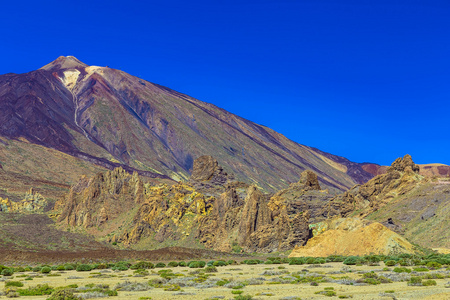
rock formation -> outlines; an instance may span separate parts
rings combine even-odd
[[[109,219],[114,219],[124,212],[130,210],[137,204],[143,202],[144,192],[144,188],[143,183],[137,173],[131,175],[121,168],[117,168],[112,171],[108,171],[104,173],[100,173],[90,179],[82,177],[77,184],[72,187],[65,199],[55,204],[55,210],[62,209],[58,222],[65,223],[72,226],[82,226],[86,228],[100,226]]]
[[[359,211],[359,216],[363,217],[377,210],[396,197],[405,194],[414,188],[423,177],[418,174],[419,168],[412,160],[411,155],[406,155],[402,158],[399,158],[394,161],[385,174],[379,175],[362,185],[357,185],[348,191],[333,198],[324,209],[323,215],[330,217],[337,215],[345,217],[350,215],[355,211]]]
[[[242,185],[239,190],[230,186],[214,203],[214,208],[211,215],[202,219],[198,235],[199,239],[210,247],[223,251],[230,251],[235,246],[249,252],[259,251],[264,252],[282,251],[291,249],[296,245],[304,245],[311,234],[308,227],[311,210],[314,214],[314,218],[322,219],[317,213],[320,206],[327,202],[331,198],[326,191],[320,191],[317,175],[310,171],[305,171],[301,174],[299,182],[291,184],[289,188],[281,191],[272,196],[263,193],[255,186],[250,186],[244,193]]]
[[[313,225],[315,233],[314,237],[308,240],[305,246],[295,248],[290,255],[290,257],[304,257],[308,256],[319,257],[325,257],[330,255],[359,256],[374,254],[392,255],[402,253],[415,253],[414,246],[401,236],[379,223],[357,218],[335,218]]]
[[[39,193],[30,189],[25,195],[24,199],[20,201],[16,202],[9,200],[8,198],[4,199],[0,197],[0,212],[12,212],[27,213],[42,212],[47,207],[48,203],[46,199]]]
[[[98,174],[91,179],[83,177],[70,190],[67,196],[55,205],[55,210],[60,212],[57,222],[71,226],[81,227],[98,236],[103,236],[107,241],[129,247],[155,247],[160,243],[173,243],[181,245],[196,243],[215,250],[230,251],[241,249],[250,252],[258,251],[263,252],[284,251],[306,243],[310,235],[309,222],[323,219],[318,208],[328,202],[331,197],[326,191],[321,191],[317,175],[310,171],[305,171],[301,174],[299,182],[291,184],[288,188],[273,195],[265,194],[257,186],[235,181],[233,176],[226,173],[213,157],[203,156],[193,162],[193,175],[189,182],[170,185],[165,184],[153,185],[143,181],[137,173],[131,175],[121,168]]]

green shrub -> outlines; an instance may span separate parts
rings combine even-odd
[[[97,264],[95,267],[95,269],[104,270],[102,269],[107,269],[108,267],[108,265],[104,263],[99,263],[101,264]]]
[[[327,260],[331,262],[343,262],[345,259],[346,258],[340,255],[331,255],[327,257]]]
[[[76,268],[71,264],[65,264],[64,266],[65,270],[73,270]]]
[[[81,265],[77,265],[76,270],[77,271],[81,272],[85,271],[89,271],[93,270],[93,266],[88,264],[79,264]]]
[[[299,258],[291,258],[289,262],[289,265],[302,265],[304,263],[303,259]]]
[[[45,267],[41,268],[40,272],[44,274],[47,274],[51,272],[52,271],[50,267]]]
[[[32,268],[32,271],[35,272],[40,272],[40,271],[42,267],[40,266],[36,266]]]
[[[166,264],[165,264],[161,262],[160,262],[156,264],[155,267],[156,268],[162,268],[166,267]]]
[[[437,284],[435,280],[429,279],[431,280],[426,280],[422,282],[422,285],[425,286],[436,286]]]
[[[58,265],[56,268],[56,270],[60,271],[64,271],[65,269],[64,265]]]
[[[388,266],[394,266],[398,263],[394,260],[387,260],[386,262],[385,260],[385,265]]]
[[[177,264],[182,267],[183,267],[187,266],[186,262],[182,261],[181,261]]]
[[[213,262],[213,266],[226,266],[227,264],[225,261],[221,260],[217,261],[215,261]]]
[[[413,286],[423,285],[422,284],[422,280],[421,278],[416,276],[412,276],[408,282],[407,284]]]
[[[179,263],[178,265],[178,262],[172,261],[173,262],[169,262],[168,265],[170,267],[178,267]]]
[[[422,279],[442,279],[445,277],[441,274],[437,273],[430,273],[432,274],[427,274],[423,276],[422,275]]]
[[[439,263],[435,261],[430,261],[428,262],[427,262],[426,266],[429,268],[437,269],[441,268],[442,265]]]
[[[110,269],[117,271],[125,271],[129,269],[130,265],[129,263],[121,261],[122,262],[118,262]]]
[[[150,262],[148,262],[140,261],[130,266],[130,269],[136,270],[139,269],[150,269],[154,268],[154,264]],[[122,265],[126,265],[129,266],[125,263],[122,263]]]
[[[15,273],[14,272],[12,269],[6,268],[1,271],[1,275],[6,276],[11,276]]]
[[[346,258],[343,262],[343,264],[348,265],[356,265],[358,263],[359,257],[355,256],[350,256]]]
[[[418,272],[428,272],[429,270],[428,268],[422,267],[417,267],[413,269],[413,271]]]
[[[21,296],[31,296],[50,295],[55,290],[47,284],[38,284],[37,286],[28,288],[29,289],[18,289],[17,291],[20,295]]]
[[[208,266],[205,268],[205,272],[208,273],[218,272],[217,268],[214,266]]]
[[[234,260],[229,260],[225,263],[227,263],[227,265],[234,265],[238,263]]]
[[[216,282],[216,285],[219,286],[223,286],[231,281],[224,279],[226,280],[220,280]]]
[[[25,285],[22,282],[18,281],[6,281],[5,283],[5,287],[22,287]]]
[[[199,262],[195,261],[191,261],[193,262],[190,262],[188,267],[191,268],[200,268],[200,266]]]
[[[395,267],[393,270],[394,272],[399,273],[411,273],[411,269],[410,269],[403,267]]]

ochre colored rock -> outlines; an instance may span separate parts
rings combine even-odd
[[[295,248],[290,255],[290,257],[303,257],[307,256],[324,257],[331,255],[358,256],[373,254],[378,254],[389,255],[403,253],[414,253],[414,247],[406,239],[379,223],[355,218],[335,218],[318,224],[314,224],[314,227],[319,228],[316,234],[313,238],[309,239],[305,246]]]
[[[405,155],[405,157],[396,159],[387,170],[387,173],[377,176],[362,185],[357,185],[348,191],[333,198],[325,207],[323,215],[330,217],[337,215],[345,217],[350,215],[354,210],[359,210],[359,216],[364,217],[373,212],[378,210],[399,195],[403,195],[415,188],[424,177],[418,174],[420,168],[414,163],[409,155]]]
[[[120,168],[97,175],[90,179],[83,177],[71,189],[66,197],[55,205],[55,210],[61,211],[58,221],[62,224],[86,228],[92,233],[100,235],[108,234],[107,241],[125,246],[154,247],[163,242],[182,243],[190,239],[197,239],[198,245],[222,251],[236,251],[240,249],[249,252],[268,252],[289,250],[295,246],[304,245],[310,236],[309,223],[311,219],[315,221],[323,219],[318,208],[328,202],[331,197],[326,191],[321,191],[316,175],[310,171],[303,172],[298,183],[291,184],[289,188],[271,196],[262,192],[258,187],[239,182],[232,181],[233,176],[226,174],[214,158],[207,156],[202,156],[194,162],[193,176],[187,184],[182,182],[169,186],[164,184],[155,186],[143,182],[137,174],[130,175]]]
[[[24,199],[18,202],[10,201],[8,198],[4,199],[0,197],[0,211],[5,212],[10,212],[31,213],[42,212],[46,208],[48,204],[47,200],[40,194],[30,189],[26,194]]]
[[[300,179],[298,183],[291,184],[291,187],[294,188],[300,189],[305,191],[310,190],[321,190],[318,179],[317,174],[309,170],[306,170],[301,173]]]

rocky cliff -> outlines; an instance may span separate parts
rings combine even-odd
[[[60,212],[58,220],[61,225],[83,229],[109,242],[126,247],[143,248],[154,248],[163,245],[203,245],[208,248],[224,251],[258,251],[267,252],[287,250],[306,243],[311,234],[308,226],[311,220],[324,220],[318,207],[327,203],[331,197],[326,190],[321,190],[317,175],[310,171],[306,171],[301,174],[299,182],[292,184],[288,188],[273,195],[264,193],[258,187],[234,180],[234,176],[225,172],[215,159],[209,156],[202,156],[194,161],[193,175],[188,183],[166,184],[155,185],[146,182],[137,174],[130,175],[121,168],[99,174],[90,179],[83,177],[70,191],[66,197],[55,205],[55,210]]]
[[[354,214],[358,214],[361,218],[376,211],[388,203],[397,196],[406,194],[418,185],[424,177],[419,174],[420,167],[413,162],[411,155],[406,155],[402,158],[399,158],[394,161],[391,166],[387,168],[386,173],[377,176],[366,183],[361,185],[357,185],[348,191],[333,198],[325,208],[324,216],[331,217],[337,215],[345,217]]]

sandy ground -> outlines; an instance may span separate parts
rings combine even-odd
[[[359,271],[381,270],[384,266],[351,266],[349,271],[338,273],[345,266],[341,263],[329,263],[317,268],[306,265],[291,266],[286,264],[280,265],[233,265],[217,268],[218,272],[212,277],[237,281],[243,281],[247,279],[261,277],[266,279],[262,285],[249,285],[242,288],[244,295],[252,295],[256,299],[279,299],[290,296],[296,296],[302,299],[325,299],[330,298],[323,295],[314,294],[327,288],[333,288],[336,293],[335,299],[339,296],[348,296],[354,299],[450,299],[450,288],[444,287],[450,285],[447,271],[446,279],[436,279],[437,286],[408,286],[406,282],[398,282],[376,285],[354,286],[327,282],[323,282],[316,286],[312,286],[308,283],[292,284],[269,284],[271,278],[283,276],[279,275],[268,276],[262,274],[266,271],[280,271],[297,272],[306,269],[311,273],[323,274],[327,277],[336,279],[346,276],[353,279],[361,278]],[[92,274],[101,270],[95,270],[88,272],[67,271],[63,272],[53,271],[52,274],[58,274],[62,276],[44,276],[26,282],[23,277],[16,277],[19,273],[15,273],[12,280],[20,280],[25,284],[24,288],[46,283],[53,287],[64,286],[77,283],[79,287],[90,283],[99,284],[108,284],[112,288],[118,283],[126,281],[139,282],[145,282],[160,277],[156,272],[161,269],[152,269],[150,275],[143,277],[134,277],[132,270],[118,272],[106,270],[104,274],[118,276],[111,278],[92,278]],[[211,288],[200,289],[195,287],[182,287],[180,291],[166,291],[162,288],[154,288],[148,291],[135,292],[119,291],[118,296],[110,299],[138,299],[142,297],[151,297],[151,299],[204,299],[221,296],[225,299],[233,299],[236,295],[232,293],[233,289],[219,286],[215,286]],[[172,268],[174,273],[181,273],[191,277],[188,273],[194,270],[186,267]],[[20,297],[30,299],[45,299],[49,296],[34,296],[32,297]],[[0,282],[0,289],[4,290],[4,282]],[[394,291],[394,293],[385,293],[385,291]],[[75,276],[79,279],[68,279]],[[31,272],[26,272],[22,274],[31,274]]]

